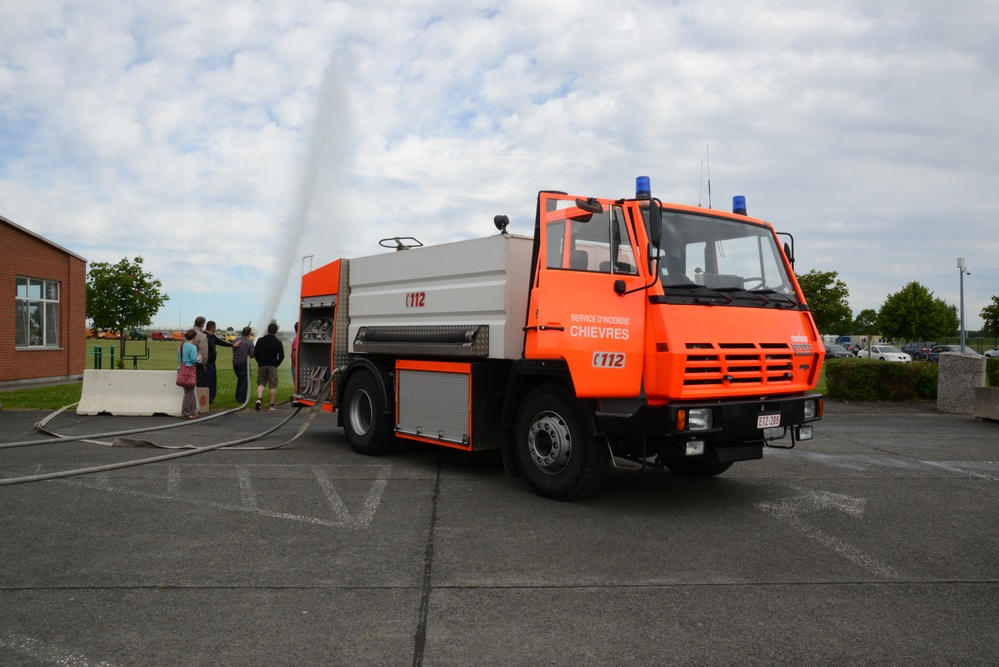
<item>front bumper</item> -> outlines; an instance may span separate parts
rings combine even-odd
[[[705,459],[740,460],[749,453],[730,450],[745,447],[762,447],[768,439],[760,426],[761,416],[780,415],[778,428],[791,429],[793,438],[800,427],[822,419],[821,394],[801,394],[773,398],[675,402],[658,406],[643,405],[631,414],[595,412],[595,424],[598,430],[609,436],[623,436],[622,442],[633,442],[635,436],[673,446],[669,449],[685,448],[688,442],[702,441]],[[681,411],[689,415],[691,410],[709,409],[711,413],[711,427],[699,431],[681,427],[685,420],[680,418]],[[805,405],[810,401],[815,403],[814,416],[806,417]]]

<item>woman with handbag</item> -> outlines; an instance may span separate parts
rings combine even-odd
[[[184,340],[178,350],[178,367],[176,384],[184,389],[182,408],[182,419],[197,419],[199,408],[195,389],[196,381],[196,365],[199,361],[199,356],[197,348],[193,342],[197,335],[197,331],[191,328],[184,335]]]

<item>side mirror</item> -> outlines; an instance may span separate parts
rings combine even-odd
[[[604,206],[595,198],[591,197],[587,199],[576,198],[575,203],[578,208],[589,213],[600,214],[604,212]]]
[[[660,247],[662,235],[662,209],[660,200],[653,198],[649,204],[649,230],[651,243],[656,247]]]
[[[602,214],[604,211],[603,205],[593,197],[586,199],[580,198],[576,198],[575,205],[582,212],[567,216],[572,220],[577,222],[586,223],[592,219],[593,214]]]
[[[783,249],[784,253],[790,263],[793,271],[795,261],[793,248],[794,246],[794,238],[790,233],[784,232],[777,232],[777,235],[786,237],[790,240],[784,242]]]

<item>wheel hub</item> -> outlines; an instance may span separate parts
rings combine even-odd
[[[362,436],[366,434],[371,427],[372,421],[372,415],[371,400],[367,393],[362,391],[357,391],[351,398],[348,412],[348,416],[353,430],[357,435]]]
[[[531,426],[528,436],[528,446],[531,458],[535,464],[542,472],[552,475],[557,474],[565,468],[571,453],[572,445],[570,432],[566,424],[556,413],[546,413],[539,416]]]

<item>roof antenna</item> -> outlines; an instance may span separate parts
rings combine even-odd
[[[707,177],[708,199],[708,208],[711,209],[712,208],[711,195],[710,165],[710,160],[709,145],[706,146],[707,168]]]
[[[699,209],[702,205],[703,192],[704,176],[704,161],[701,161],[700,175],[699,180],[699,195],[698,205]]]

